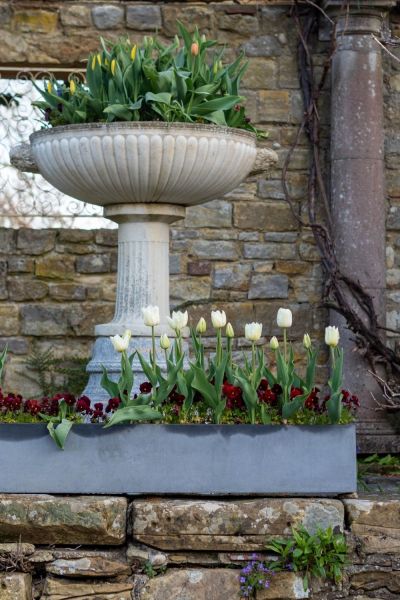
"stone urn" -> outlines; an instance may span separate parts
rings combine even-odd
[[[152,122],[119,122],[61,126],[36,132],[30,136],[32,156],[41,175],[57,189],[77,199],[104,207],[104,216],[118,223],[118,274],[115,315],[111,322],[97,325],[95,329],[96,340],[88,370],[90,377],[85,393],[94,400],[105,399],[105,393],[100,384],[103,364],[116,377],[119,371],[119,357],[113,349],[109,336],[122,333],[128,328],[133,332],[131,351],[138,349],[147,356],[150,346],[150,329],[143,324],[141,309],[150,304],[159,306],[161,322],[155,334],[170,333],[165,317],[170,314],[169,299],[169,224],[185,217],[185,207],[205,202],[219,197],[237,187],[253,168],[257,153],[255,135],[243,130],[199,124]],[[133,362],[137,385],[142,382],[140,362]]]

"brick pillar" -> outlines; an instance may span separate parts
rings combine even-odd
[[[385,196],[383,109],[382,49],[372,36],[379,37],[385,12],[397,2],[390,0],[350,1],[349,13],[341,9],[342,0],[327,1],[325,7],[337,22],[337,49],[333,58],[331,92],[331,204],[338,261],[344,273],[358,280],[373,297],[380,323],[385,324],[385,299],[386,277],[385,252],[385,219],[386,215]],[[359,446],[362,451],[393,450],[393,433],[389,421],[377,415],[371,392],[377,397],[381,396],[379,387],[367,371],[367,362],[355,351],[354,334],[347,330],[345,321],[335,313],[331,315],[331,320],[340,326],[346,355],[345,366],[345,385],[360,397],[362,404],[359,427]]]

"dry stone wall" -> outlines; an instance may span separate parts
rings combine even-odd
[[[312,589],[305,593],[299,573],[287,572],[274,575],[269,589],[257,594],[257,600],[288,600],[306,598],[321,600],[358,599],[394,600],[400,593],[400,501],[398,496],[388,497],[383,496],[348,499],[329,499],[269,498],[221,500],[159,498],[93,497],[78,497],[38,495],[0,495],[0,600],[71,600],[75,598],[101,600],[240,600],[239,583],[240,570],[255,552],[260,559],[269,558],[265,551],[265,545],[274,538],[288,535],[292,525],[303,524],[311,533],[318,527],[335,527],[346,533],[350,554],[350,561],[341,584],[335,587],[324,581],[312,581]]]

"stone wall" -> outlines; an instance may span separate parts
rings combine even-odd
[[[291,525],[303,524],[310,532],[319,527],[336,527],[345,531],[350,551],[349,562],[342,583],[335,587],[323,581],[312,581],[312,591],[304,592],[300,575],[289,571],[275,575],[268,590],[258,593],[257,600],[287,600],[305,598],[324,600],[338,600],[343,598],[393,600],[400,595],[400,497],[367,497],[359,499],[327,499],[271,498],[219,500],[156,498],[97,497],[71,497],[40,495],[0,495],[0,600],[70,600],[74,598],[107,600],[239,600],[239,572],[254,552],[261,558],[268,558],[264,547],[271,539],[288,535]]]
[[[294,139],[303,110],[296,64],[296,35],[293,21],[289,16],[289,2],[271,1],[260,3],[252,0],[215,2],[202,1],[145,3],[137,1],[68,1],[42,0],[5,2],[0,0],[0,66],[45,65],[50,70],[59,66],[77,66],[98,44],[99,35],[112,39],[127,33],[133,41],[158,30],[165,40],[173,36],[177,16],[190,27],[198,25],[200,29],[236,50],[243,47],[249,60],[249,68],[243,82],[249,113],[254,123],[270,132],[266,144],[277,150],[279,161],[268,179],[250,179],[228,197],[188,211],[185,223],[173,228],[171,243],[171,290],[173,306],[191,306],[193,320],[217,305],[225,309],[238,332],[242,332],[244,323],[255,319],[264,322],[267,338],[274,332],[273,322],[277,307],[283,304],[293,309],[295,316],[294,340],[298,343],[304,330],[318,337],[327,321],[327,313],[318,306],[321,299],[321,272],[318,254],[311,233],[299,227],[284,199],[280,178],[283,162]],[[0,283],[0,337],[10,342],[12,363],[7,375],[10,386],[24,385],[17,374],[23,358],[31,349],[33,340],[37,339],[41,348],[54,344],[58,353],[88,355],[94,323],[107,320],[112,312],[115,275],[115,242],[113,234],[101,232],[18,232],[2,231]],[[388,199],[388,326],[397,327],[400,321],[400,265],[397,257],[400,205],[399,177],[397,171],[400,148],[397,131],[399,124],[399,64],[385,55]],[[289,188],[299,213],[306,192],[309,149],[303,136],[288,171]],[[315,40],[315,65],[318,73],[325,60],[329,44],[326,26],[321,26],[320,40]],[[325,148],[329,135],[329,85],[327,81],[320,110]],[[400,17],[394,10],[391,21],[394,34],[398,33]]]

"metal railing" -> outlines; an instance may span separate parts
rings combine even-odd
[[[20,172],[10,165],[9,153],[10,148],[20,143],[29,141],[29,136],[32,132],[41,128],[41,112],[30,103],[40,98],[40,94],[33,83],[40,86],[42,80],[54,76],[58,79],[67,79],[70,74],[82,74],[82,69],[60,69],[50,72],[42,68],[21,69],[17,72],[14,67],[1,67],[0,72],[0,227],[30,227],[35,228],[64,227],[85,228],[114,227],[114,224],[102,217],[102,208],[97,206],[81,202],[63,194],[54,188],[41,175]]]

